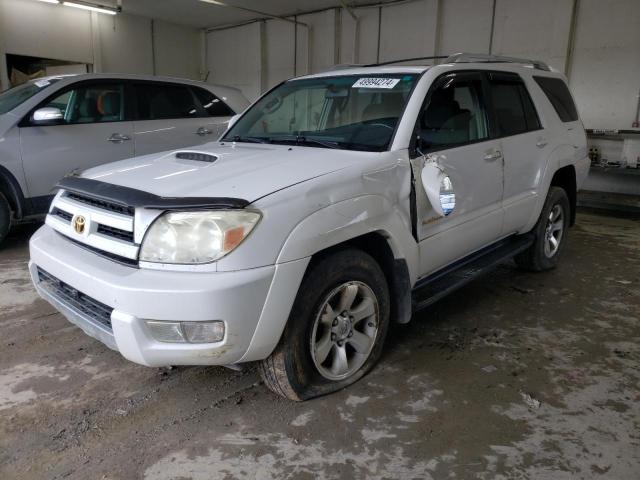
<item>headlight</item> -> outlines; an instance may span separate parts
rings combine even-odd
[[[260,213],[243,210],[222,210],[224,211],[169,212],[162,215],[153,223],[147,232],[141,246],[140,261],[176,264],[200,264],[212,262],[221,258],[236,248],[248,235],[260,219]]]

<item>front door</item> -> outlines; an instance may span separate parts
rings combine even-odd
[[[457,72],[444,75],[435,81],[428,94],[418,121],[416,130],[417,148],[412,160],[416,198],[415,231],[419,241],[422,277],[499,239],[502,229],[503,161],[499,141],[492,138],[486,104],[486,89],[482,74],[475,72]],[[451,180],[455,197],[455,208],[445,217],[437,216],[426,198],[420,179],[420,173],[425,160],[436,161]]]
[[[127,108],[123,84],[111,81],[83,83],[63,89],[38,107],[60,108],[64,118],[54,125],[39,126],[26,119],[20,129],[20,139],[23,164],[30,198],[50,195],[55,184],[63,177],[69,173],[133,156],[133,123],[127,119]]]

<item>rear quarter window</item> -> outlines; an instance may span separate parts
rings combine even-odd
[[[572,122],[579,120],[578,113],[568,88],[562,79],[557,78],[534,76],[533,78],[543,91],[553,106],[562,122]]]

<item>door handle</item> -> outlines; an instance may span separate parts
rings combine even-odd
[[[492,161],[500,159],[502,156],[502,154],[500,150],[495,150],[495,151],[485,154],[484,159],[484,160],[488,161]]]
[[[202,136],[206,135],[211,134],[214,132],[204,127],[199,127],[195,133],[196,134]]]
[[[131,139],[132,138],[128,136],[123,134],[118,133],[114,133],[107,139],[109,142],[116,143],[122,143]]]
[[[538,139],[536,146],[539,148],[543,148],[548,144],[547,140],[543,139]]]

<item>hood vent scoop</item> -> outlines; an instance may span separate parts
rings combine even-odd
[[[218,158],[217,156],[209,154],[189,151],[185,151],[183,152],[178,152],[174,155],[177,159],[197,161],[210,163],[214,163]]]

